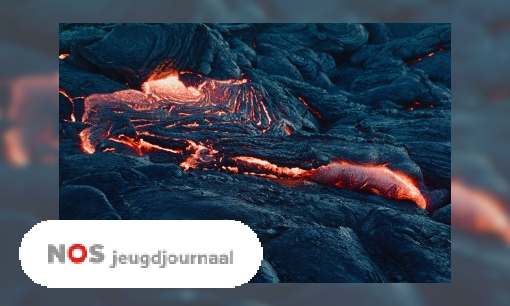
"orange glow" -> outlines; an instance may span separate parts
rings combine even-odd
[[[435,53],[436,52],[432,52],[422,57],[412,60],[406,62],[407,65],[410,65],[420,61],[424,59],[425,58],[433,56]]]
[[[59,59],[64,59],[70,55],[71,54],[60,54],[59,57]]]
[[[262,92],[251,84],[249,78],[224,80],[216,80],[204,76],[200,76],[201,83],[195,86],[186,87],[179,79],[179,73],[175,71],[160,80],[156,76],[152,76],[142,86],[143,92],[132,90],[124,90],[108,94],[91,95],[85,99],[85,110],[82,121],[88,123],[94,124],[97,119],[96,113],[100,112],[105,105],[115,108],[121,108],[126,106],[139,111],[144,110],[161,109],[168,110],[168,116],[191,116],[199,114],[215,114],[219,116],[234,114],[238,116],[228,118],[223,123],[252,123],[259,131],[263,133],[270,129],[271,125],[278,117],[268,111]],[[197,122],[188,123],[174,122],[166,127],[180,126],[195,127],[201,125]],[[193,72],[181,71],[180,74],[187,74]],[[113,108],[113,112],[123,112]]]
[[[452,225],[465,231],[480,234],[493,234],[498,236],[510,245],[510,216],[502,201],[486,191],[479,189],[467,186],[462,182],[458,180],[452,180],[451,188],[452,200]]]
[[[95,147],[91,144],[90,139],[90,132],[91,134],[90,128],[86,128],[88,129],[85,129],[79,133],[79,136],[81,140],[82,145],[82,149],[84,153],[91,154],[95,152]]]
[[[177,73],[173,73],[166,77],[161,79],[154,80],[150,80],[146,82],[142,85],[142,89],[145,94],[150,95],[153,99],[162,100],[166,100],[178,103],[182,103],[201,100],[204,96],[199,90],[193,87],[186,87],[179,79]]]
[[[164,148],[160,146],[152,144],[142,139],[138,140],[138,141],[126,136],[122,134],[117,136],[119,138],[109,138],[109,140],[127,145],[135,150],[139,156],[141,156],[151,150],[160,150],[169,152],[177,154],[183,154],[182,150],[175,150],[167,148]]]
[[[249,82],[250,80],[246,78],[244,78],[240,80],[235,79],[227,80],[210,80],[214,83],[219,84],[227,84],[236,85],[245,84]]]
[[[199,126],[199,124],[195,122],[187,124],[183,124],[182,126],[191,127],[195,127]]]
[[[165,151],[177,154],[181,154],[183,153],[182,150],[177,150],[166,148],[161,147],[157,145],[152,144],[143,140],[144,139],[140,139],[140,145],[139,147],[142,152],[145,152],[149,150],[149,149],[153,149]]]
[[[263,93],[247,79],[237,80],[215,80],[200,75],[201,84],[196,87],[186,87],[180,80],[176,72],[160,80],[150,80],[142,85],[144,93],[131,90],[126,90],[110,94],[86,98],[84,121],[94,115],[107,103],[115,107],[127,106],[137,110],[146,110],[157,108],[165,110],[165,116],[190,116],[200,114],[215,114],[219,116],[239,113],[243,115],[234,119],[228,118],[229,121],[237,123],[250,123],[262,133],[266,131],[274,124],[277,129],[281,129],[291,136],[292,130],[289,122],[279,119],[275,113],[271,113],[264,100]],[[282,167],[258,158],[246,156],[232,157],[236,167],[225,167],[221,169],[237,173],[284,179],[304,180],[356,190],[367,190],[385,197],[413,201],[421,208],[426,209],[426,202],[415,182],[407,175],[388,169],[386,165],[364,166],[341,161],[310,170],[306,170],[296,167]],[[188,145],[185,151],[166,148],[151,144],[143,139],[138,140],[122,135],[108,139],[131,147],[140,156],[152,149],[181,154],[186,154],[187,158],[179,165],[186,170],[210,166],[222,158],[210,144],[186,140]],[[197,122],[186,122],[173,121],[165,127],[196,127],[201,125]],[[81,134],[84,151],[89,153],[94,151],[92,145],[86,141],[90,135]],[[297,97],[316,117],[321,118],[320,114],[308,105],[302,97]],[[150,124],[144,120],[132,119],[138,123],[137,128]],[[153,135],[149,132],[139,132],[139,134]],[[94,116],[88,122],[96,120]],[[421,105],[416,100],[414,105]]]
[[[322,118],[319,112],[318,112],[309,106],[303,98],[299,97],[298,98],[311,112],[319,118]]]
[[[261,174],[274,174],[280,177],[284,177],[299,178],[307,171],[296,167],[295,168],[281,167],[275,165],[266,161],[257,158],[244,156],[239,157],[234,157],[233,159],[238,166],[242,166],[251,170],[251,172]]]
[[[180,165],[183,169],[188,170],[191,168],[196,169],[200,163],[213,161],[215,158],[214,154],[218,153],[218,151],[207,147],[201,144],[197,144],[191,140],[187,140],[189,144],[186,150],[195,150],[195,152],[183,162]]]
[[[385,165],[365,166],[353,164],[343,161],[333,163],[311,170],[305,170],[297,168],[280,167],[264,160],[252,157],[241,156],[233,158],[238,167],[234,169],[228,168],[235,173],[240,173],[239,166],[244,168],[243,174],[274,175],[280,178],[284,177],[298,179],[304,179],[321,184],[332,185],[342,188],[346,188],[354,190],[367,190],[384,197],[413,201],[422,209],[426,209],[426,202],[423,196],[413,180],[405,174],[388,169]]]
[[[358,190],[368,190],[382,196],[390,198],[410,200],[414,202],[422,209],[426,209],[426,202],[423,196],[413,180],[405,174],[391,170],[384,165],[366,166],[349,163],[345,161],[341,161],[326,165],[310,171],[306,176],[307,179],[319,183],[333,185],[343,188]]]
[[[243,117],[242,122],[252,121],[262,131],[268,130],[267,125],[271,124],[272,120],[270,116],[260,91],[250,86],[243,86],[251,81],[246,78],[240,79],[218,80],[202,77],[202,83],[195,87],[185,87],[174,73],[164,79],[160,80],[146,82],[142,87],[151,101],[160,103],[173,103],[169,110],[169,115],[175,109],[180,107],[179,104],[185,104],[187,109],[196,108],[198,112],[215,114],[221,116],[241,112],[245,112],[249,114],[249,118]],[[176,114],[180,116],[192,116],[194,113],[179,111]],[[179,72],[182,73],[190,73],[192,72]]]

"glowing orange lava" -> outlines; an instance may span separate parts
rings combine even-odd
[[[234,157],[233,159],[238,166],[242,166],[250,169],[250,172],[261,174],[272,174],[281,177],[300,178],[308,171],[295,167],[296,168],[280,167],[264,160],[252,157],[242,156],[238,157]]]
[[[239,79],[218,80],[190,72],[184,71],[179,72],[174,71],[162,78],[158,79],[158,75],[151,76],[148,81],[142,84],[142,92],[130,89],[107,94],[91,95],[85,99],[85,111],[81,121],[92,124],[100,124],[101,120],[98,116],[107,104],[115,112],[120,112],[114,108],[128,107],[137,111],[150,110],[156,112],[160,110],[168,110],[168,116],[195,116],[199,114],[204,114],[204,121],[211,123],[207,118],[213,115],[228,117],[224,118],[213,118],[224,123],[233,123],[238,124],[242,123],[251,124],[260,132],[264,133],[270,129],[275,121],[281,120],[278,114],[272,113],[264,98],[261,90],[247,78]],[[174,126],[198,127],[202,124],[198,122],[177,122],[170,123],[165,127],[170,128]],[[189,80],[194,86],[187,86],[181,81],[180,76]],[[186,74],[193,74],[191,77]]]
[[[191,168],[197,168],[200,163],[206,162],[210,162],[215,160],[214,154],[218,153],[218,151],[207,147],[201,144],[197,144],[191,140],[187,140],[189,144],[186,150],[193,150],[196,152],[179,165],[184,169],[188,170]]]
[[[204,98],[203,93],[199,89],[192,87],[187,87],[180,81],[177,72],[171,74],[164,78],[155,80],[150,80],[146,82],[142,86],[142,91],[153,99],[160,100],[169,100],[178,103],[186,103],[192,101],[198,101]]]
[[[263,94],[256,84],[249,84],[250,80],[245,78],[240,80],[216,80],[201,76],[183,76],[190,82],[195,82],[193,86],[186,86],[179,78],[179,73],[175,72],[162,79],[152,79],[142,85],[143,93],[132,90],[126,90],[109,94],[91,96],[85,100],[85,113],[82,121],[94,124],[102,122],[100,118],[96,116],[107,103],[113,108],[129,107],[136,110],[162,109],[165,116],[171,116],[178,120],[165,124],[167,129],[175,126],[184,127],[198,127],[202,121],[180,120],[175,116],[195,116],[200,113],[204,116],[203,120],[211,124],[207,119],[216,120],[215,116],[228,116],[224,122],[249,123],[263,133],[273,125],[290,135],[292,132],[291,123],[278,117],[277,113],[271,113],[271,106],[264,101]],[[391,170],[384,165],[370,166],[357,165],[345,162],[335,162],[309,171],[296,167],[282,167],[258,158],[246,156],[232,157],[235,166],[223,166],[221,169],[233,172],[275,178],[292,179],[296,181],[304,180],[356,190],[368,190],[384,197],[414,201],[421,208],[426,209],[426,202],[415,182],[406,175]],[[181,154],[186,154],[187,158],[179,165],[186,170],[216,166],[215,162],[221,162],[223,157],[218,155],[219,151],[214,149],[211,145],[189,140],[185,151],[166,148],[151,144],[140,138],[135,139],[122,135],[111,137],[105,136],[112,141],[124,144],[133,149],[136,154],[140,156],[152,149]],[[83,149],[86,153],[94,153],[94,147],[90,142],[90,128],[80,133]],[[321,118],[320,113],[310,107],[302,97],[297,97],[316,117]],[[137,128],[149,124],[147,121],[134,121]],[[102,134],[99,129],[95,128],[93,139]],[[154,136],[149,132],[137,132],[138,135],[143,134]],[[192,72],[181,72],[180,74],[187,74]],[[416,100],[415,105],[421,105]]]
[[[405,174],[397,172],[386,167],[386,165],[380,165],[370,166],[353,164],[343,161],[326,165],[310,171],[306,176],[307,179],[319,183],[333,185],[343,188],[358,190],[368,190],[379,195],[390,198],[410,200],[414,202],[422,209],[426,209],[426,202],[423,196],[413,180]]]
[[[480,234],[494,234],[503,239],[506,243],[510,245],[510,216],[502,201],[486,191],[476,188],[466,186],[464,183],[458,180],[452,180],[451,188],[452,200],[452,225],[463,230]]]
[[[59,59],[64,59],[70,55],[71,54],[60,54],[59,57]]]
[[[122,134],[117,136],[117,138],[111,137],[109,140],[120,143],[122,143],[132,148],[136,151],[137,155],[141,156],[146,153],[152,149],[160,150],[169,152],[177,154],[183,154],[182,150],[176,150],[168,148],[164,148],[160,146],[152,144],[148,142],[143,139],[136,140]]]
[[[90,132],[91,134],[90,128],[87,128],[80,132],[79,135],[80,138],[82,143],[82,149],[84,153],[91,154],[95,152],[95,147],[91,144],[90,139]]]
[[[420,61],[424,59],[425,58],[433,56],[435,53],[436,52],[432,52],[428,54],[419,58],[412,60],[406,62],[407,65],[410,65]],[[438,50],[442,51],[441,49]]]
[[[199,124],[195,122],[187,124],[182,124],[182,126],[191,127],[195,127],[199,126]]]
[[[353,164],[343,161],[337,162],[320,167],[316,169],[308,170],[297,168],[280,167],[267,161],[252,157],[241,156],[233,158],[238,167],[228,169],[235,173],[240,173],[239,167],[246,169],[242,174],[275,175],[280,178],[285,177],[299,179],[304,179],[318,183],[340,187],[355,190],[367,190],[381,196],[397,199],[410,200],[414,202],[422,209],[426,209],[426,202],[423,196],[413,180],[406,175],[392,170],[386,167],[386,165],[366,166]]]
[[[298,98],[311,112],[319,118],[322,118],[319,112],[310,107],[302,97],[298,97]]]

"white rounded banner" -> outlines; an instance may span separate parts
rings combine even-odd
[[[232,288],[248,282],[257,272],[263,258],[263,250],[257,235],[246,225],[239,221],[229,220],[48,220],[37,224],[23,237],[19,253],[22,269],[35,283],[51,288]]]

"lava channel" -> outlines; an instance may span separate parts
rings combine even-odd
[[[308,172],[305,176],[306,179],[318,183],[332,185],[353,190],[367,190],[384,197],[405,200],[410,200],[414,202],[422,209],[426,209],[426,201],[418,188],[412,179],[406,175],[392,170],[383,165],[373,166],[367,166],[352,164],[342,161],[323,166]]]
[[[367,190],[384,197],[405,200],[410,200],[414,202],[422,209],[426,209],[426,201],[413,180],[406,175],[392,170],[383,165],[371,166],[367,166],[351,164],[344,161],[336,162],[310,170],[305,170],[297,168],[280,167],[269,162],[259,159],[251,157],[242,156],[232,158],[239,167],[230,169],[237,173],[252,174],[291,178],[298,179],[303,179],[321,184],[332,185],[353,190]]]

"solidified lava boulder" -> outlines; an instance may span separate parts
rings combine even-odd
[[[72,44],[72,51],[75,51],[76,56],[84,59],[88,65],[82,67],[97,71],[121,81],[125,81],[134,87],[140,87],[155,71],[164,75],[167,70],[191,70],[206,74],[211,74],[211,68],[215,68],[213,76],[219,79],[240,78],[240,72],[226,43],[221,37],[219,33],[202,24],[121,24],[112,28],[110,32],[99,40],[80,40]]]
[[[120,220],[120,217],[108,201],[103,193],[97,189],[89,186],[77,185],[70,185],[60,190],[59,197],[60,206],[59,213],[59,218],[65,220]]]
[[[450,234],[448,226],[425,217],[399,213],[383,208],[378,208],[370,213],[362,227],[361,238],[367,250],[383,270],[388,272],[390,277],[389,281],[396,282],[406,281],[419,283],[428,282],[450,282],[451,269],[450,264]],[[412,220],[411,222],[405,220]]]
[[[348,283],[367,282],[386,282],[384,274],[372,260],[357,236],[351,229],[342,227],[336,228],[301,227],[287,231],[277,238],[267,243],[264,248],[264,252],[271,262],[273,262],[279,272],[279,276],[283,282],[344,282]],[[308,252],[301,252],[302,248],[307,248]]]
[[[264,261],[251,282],[449,282],[450,278],[451,74],[451,25],[445,24],[60,24],[60,70],[59,103],[61,218],[166,219],[234,219],[250,226],[258,236],[264,248]]]

